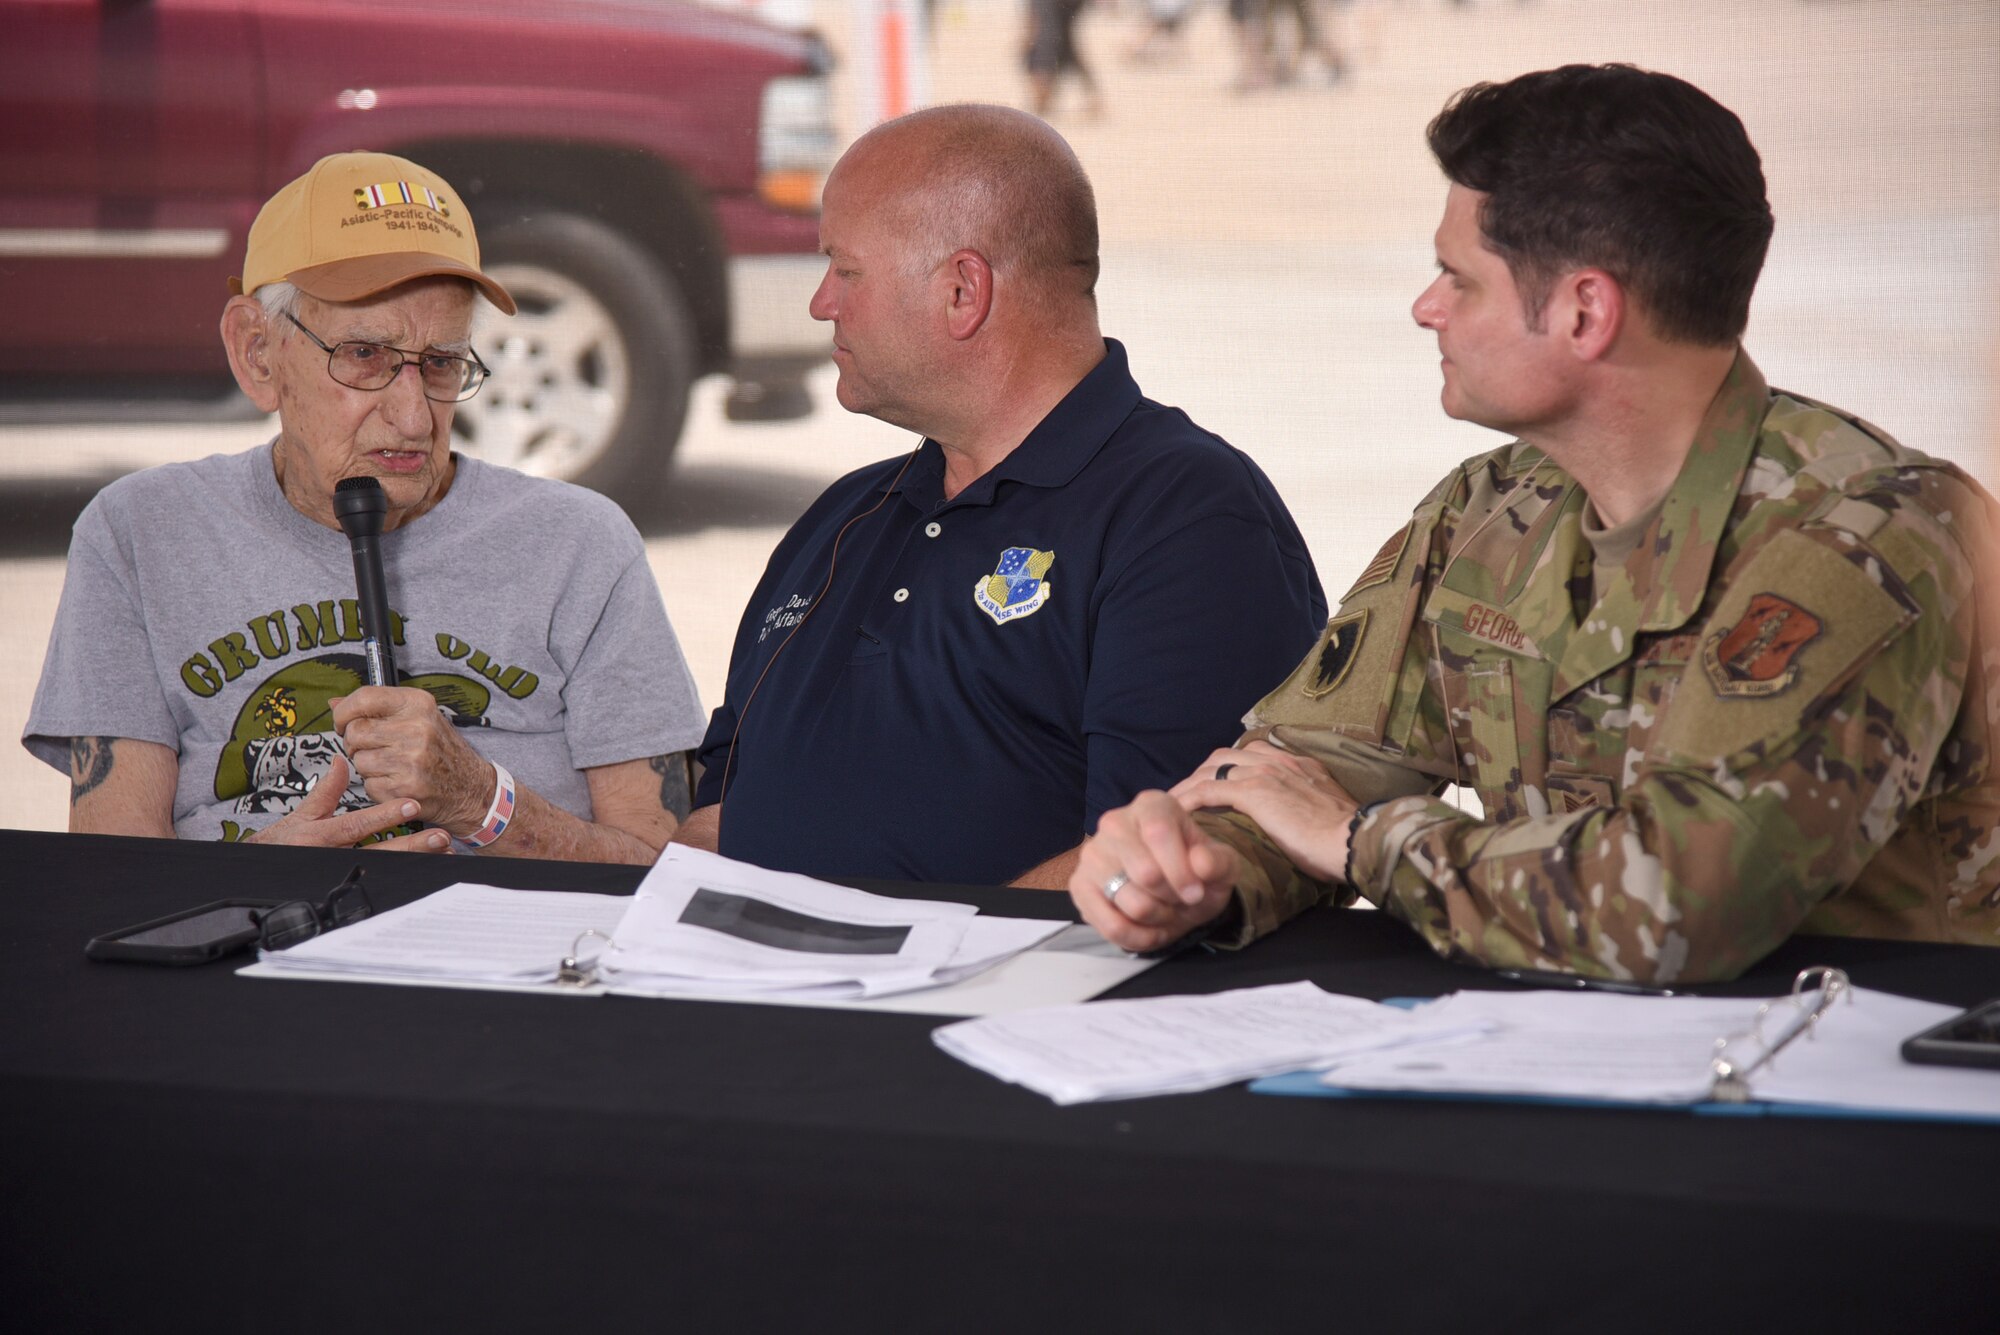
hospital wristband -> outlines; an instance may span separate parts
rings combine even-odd
[[[460,841],[474,848],[482,848],[498,840],[510,825],[514,817],[516,798],[514,779],[507,769],[496,761],[490,761],[495,772],[496,790],[481,827]]]

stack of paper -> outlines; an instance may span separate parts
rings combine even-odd
[[[1767,1069],[1752,1078],[1753,1097],[1771,1103],[1809,1105],[1918,1116],[2000,1118],[2000,1070],[1912,1064],[1900,1058],[1902,1041],[1957,1015],[1958,1008],[1857,988],[1853,1005],[1836,1004],[1812,1038],[1791,1044]]]
[[[246,972],[259,976],[335,978],[552,991],[842,1004],[943,988],[994,968],[1065,930],[1065,921],[986,917],[967,904],[881,897],[676,846],[670,847],[631,898],[459,884],[284,951],[264,953]],[[1073,947],[1025,982],[1030,995],[1088,996],[1144,968],[1146,961],[1099,960]],[[1022,1003],[1004,988],[993,987],[963,1015]],[[556,986],[560,962],[572,954],[585,965],[586,984]]]
[[[645,995],[875,997],[945,985],[986,969],[1049,938],[1066,926],[1065,922],[982,917],[973,905],[878,896],[797,875],[771,872],[695,849],[671,846],[642,883],[598,963],[599,976],[616,992]]]
[[[1362,999],[1326,993],[1307,981],[1213,994],[1090,1003],[1017,1012],[961,1022],[934,1031],[934,1040],[948,1053],[999,1078],[1028,1087],[1060,1104],[1202,1090],[1276,1072],[1315,1067],[1356,1052],[1465,1041],[1481,1032],[1478,1024],[1447,1022]]]
[[[1848,988],[1806,1034],[1784,1041],[1805,1024],[1806,1009],[1787,997],[1773,999],[1760,1024],[1758,1000],[1637,997],[1573,991],[1460,992],[1421,1009],[1433,1022],[1482,1026],[1483,1037],[1462,1046],[1358,1054],[1341,1058],[1318,1081],[1341,1090],[1537,1097],[1650,1104],[1699,1105],[1711,1099],[1718,1040],[1728,1040],[1728,1056],[1748,1073],[1751,1098],[1758,1103],[1813,1106],[1862,1112],[1982,1118],[2000,1117],[2000,1072],[1914,1065],[1899,1056],[1903,1040],[1956,1014],[1956,1008],[1861,988]]]
[[[1344,1058],[1322,1079],[1326,1084],[1353,1089],[1625,1099],[1636,1102],[1683,1103],[1706,1098],[1712,1081],[1711,1062],[1718,1037],[1749,1033],[1760,1004],[1758,999],[1660,998],[1589,992],[1555,990],[1524,992],[1459,992],[1423,1007],[1421,1013],[1436,1019],[1459,1019],[1487,1030],[1480,1042],[1445,1052],[1380,1053]]]
[[[282,951],[262,951],[259,967],[264,974],[347,975],[421,981],[448,979],[458,983],[515,986],[554,982],[560,961],[586,929],[609,934],[627,910],[630,899],[597,894],[513,890],[461,882],[399,908],[360,921]]]

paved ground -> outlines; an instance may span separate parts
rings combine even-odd
[[[1107,332],[1126,341],[1142,384],[1255,454],[1287,497],[1335,594],[1446,467],[1498,440],[1438,413],[1435,350],[1406,313],[1431,271],[1429,239],[1444,190],[1422,147],[1421,127],[1455,87],[1566,61],[1622,59],[1680,73],[1740,112],[1764,155],[1779,227],[1748,341],[1772,381],[1835,401],[1918,445],[2000,480],[2000,345],[1990,313],[2000,292],[2000,8],[1986,0],[1493,0],[1469,6],[1365,0],[1340,15],[1355,73],[1345,82],[1234,96],[1227,27],[1212,9],[1196,19],[1180,60],[1142,67],[1121,62],[1130,13],[1092,15],[1084,39],[1107,90],[1108,115],[1092,122],[1060,105],[1056,116],[1096,179],[1106,239],[1102,302]],[[798,423],[748,429],[722,422],[714,385],[698,401],[669,494],[633,508],[705,697],[719,692],[734,623],[777,535],[829,479],[909,444],[901,432],[840,412],[823,377],[820,413]],[[69,522],[96,485],[127,468],[246,446],[269,434],[261,422],[215,427],[133,425],[0,428],[0,732],[18,737],[58,598]],[[940,100],[1019,100],[1015,0],[945,0],[936,43],[932,90]],[[0,737],[0,825],[58,829],[65,818],[65,783]],[[831,38],[844,39],[845,0],[821,0]]]

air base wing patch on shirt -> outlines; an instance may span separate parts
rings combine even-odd
[[[1792,685],[1798,674],[1797,656],[1824,630],[1824,621],[1792,601],[1767,592],[1755,595],[1735,625],[1711,633],[1703,647],[1703,667],[1719,696],[1756,698],[1775,695]]]
[[[1368,619],[1368,609],[1364,608],[1344,616],[1336,617],[1328,623],[1315,657],[1313,674],[1302,685],[1303,693],[1310,698],[1317,699],[1331,693],[1344,681],[1355,659]]]
[[[1027,547],[1010,547],[1003,551],[993,574],[984,577],[975,584],[973,592],[975,603],[998,625],[1030,615],[1039,609],[1053,593],[1046,576],[1055,559],[1055,553]]]

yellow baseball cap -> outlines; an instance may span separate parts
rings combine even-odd
[[[470,215],[455,191],[436,174],[404,158],[375,152],[344,152],[321,158],[310,170],[278,191],[261,209],[250,230],[242,278],[230,279],[231,292],[240,294],[281,279],[324,301],[353,302],[416,278],[441,275],[460,276],[476,284],[499,310],[511,315],[517,307],[505,288],[479,270],[479,247]]]

